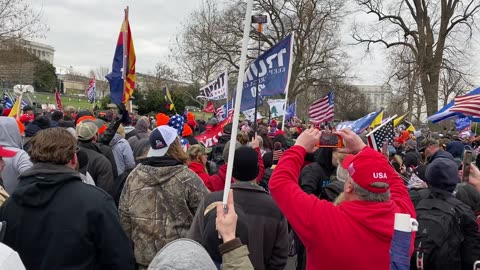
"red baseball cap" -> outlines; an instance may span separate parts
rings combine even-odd
[[[354,181],[356,183],[363,188],[374,193],[383,193],[387,191],[389,187],[387,184],[385,187],[378,187],[371,185],[378,182],[387,183],[392,178],[393,170],[384,156],[378,152],[368,147],[367,147],[355,155],[349,155],[345,157],[342,163],[342,167],[347,170]]]
[[[10,158],[15,156],[16,154],[16,152],[11,150],[6,149],[1,146],[0,147],[0,157]]]

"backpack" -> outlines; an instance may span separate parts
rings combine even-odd
[[[461,245],[464,239],[460,225],[460,219],[457,214],[455,209],[461,202],[454,198],[449,196],[444,196],[447,198],[437,198],[430,193],[429,192],[426,198],[423,195],[416,205],[416,209],[417,219],[419,226],[415,239],[414,250],[411,260],[411,269],[425,270],[429,270],[433,269],[438,270],[450,270],[461,269],[461,258],[460,251]]]

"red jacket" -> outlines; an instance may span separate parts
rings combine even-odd
[[[211,191],[212,191],[210,186],[209,186],[211,181],[209,180],[214,176],[211,176],[208,174],[204,165],[198,162],[193,161],[195,162],[190,162],[189,166],[189,169],[196,173],[202,180],[207,188]]]
[[[219,169],[217,174],[211,176],[211,177],[207,186],[208,189],[213,192],[214,191],[223,191],[225,184],[226,174],[227,168],[227,164],[223,164]],[[260,151],[260,148],[253,148],[257,151],[259,163],[259,173],[257,177],[257,183],[260,183],[265,173],[264,163],[263,162]],[[231,181],[232,181],[233,184],[233,178]]]
[[[307,269],[323,269],[390,270],[390,260],[389,251],[394,229],[394,213],[407,213],[414,217],[415,211],[406,188],[398,175],[392,172],[396,177],[389,181],[391,196],[391,200],[382,203],[359,201],[346,201],[337,206],[325,200],[321,200],[313,195],[308,195],[302,191],[298,184],[299,175],[306,153],[305,149],[299,146],[294,146],[284,153],[269,182],[269,188],[273,198],[307,249]],[[371,151],[373,156],[379,153],[368,147],[361,151]],[[412,238],[411,251],[413,250],[414,234]]]

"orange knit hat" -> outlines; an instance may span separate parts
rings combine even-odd
[[[156,116],[156,125],[157,127],[165,125],[168,125],[168,123],[170,119],[171,118],[166,115],[167,114],[162,113],[158,113]]]
[[[193,132],[191,128],[188,124],[185,123],[184,126],[182,134],[182,138],[183,137],[189,136],[193,134]]]
[[[187,114],[187,121],[195,121],[195,115],[193,113],[189,112]]]

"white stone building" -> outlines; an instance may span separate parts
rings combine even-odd
[[[384,108],[386,107],[388,103],[392,96],[392,90],[389,86],[385,84],[386,85],[353,85],[358,88],[360,93],[363,93],[369,99],[370,103],[374,110],[378,110],[383,107]]]

